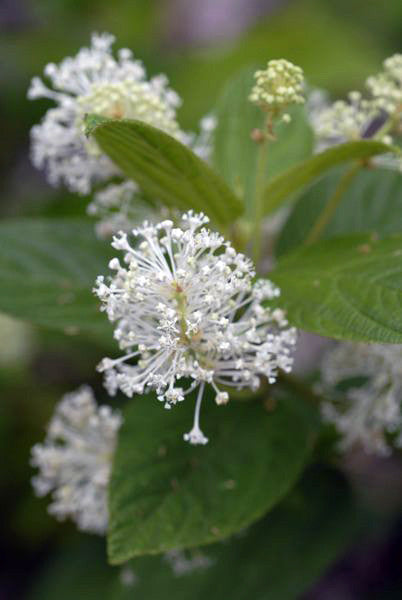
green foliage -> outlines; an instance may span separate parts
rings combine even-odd
[[[188,148],[164,132],[142,122],[126,120],[110,120],[91,115],[87,119],[87,133],[95,138],[101,148],[126,175],[136,181],[147,195],[160,201],[168,206],[183,209],[193,209],[204,212],[218,224],[228,224],[243,211],[241,202],[225,183],[205,162],[200,159]]]
[[[294,483],[304,466],[311,449],[316,424],[315,413],[310,413],[297,399],[287,398],[280,401],[274,411],[270,412],[259,402],[232,402],[223,408],[210,403],[204,405],[202,413],[202,428],[210,439],[208,446],[196,447],[183,444],[183,434],[191,428],[193,404],[190,398],[170,412],[164,411],[154,396],[136,398],[125,410],[125,422],[120,432],[110,487],[110,527],[108,537],[109,556],[112,563],[120,563],[140,554],[163,552],[170,549],[190,547],[213,542],[236,532],[259,518],[284,496]]]
[[[385,56],[392,53],[400,36],[398,16],[402,15],[400,3],[390,3],[380,11],[358,0],[353,8],[347,0],[300,0],[265,16],[239,36],[192,48],[176,26],[174,9],[144,0],[115,4],[106,1],[48,0],[17,12],[17,28],[10,22],[0,44],[6,59],[3,81],[3,142],[0,152],[3,168],[3,214],[36,215],[39,219],[1,222],[0,310],[47,328],[34,331],[36,342],[18,368],[0,367],[4,405],[0,414],[3,454],[19,439],[3,476],[5,539],[10,564],[16,547],[20,570],[37,562],[36,550],[63,544],[63,529],[44,511],[48,499],[36,500],[29,487],[28,449],[41,438],[58,396],[95,373],[99,341],[113,344],[112,329],[91,291],[96,275],[106,273],[111,252],[109,243],[95,240],[93,223],[59,219],[83,216],[87,199],[77,202],[67,191],[44,191],[40,178],[19,178],[17,169],[30,126],[41,119],[50,102],[26,103],[26,83],[50,61],[57,62],[88,42],[88,31],[112,30],[117,36],[117,46],[129,45],[145,63],[150,76],[163,70],[185,101],[178,118],[185,128],[194,129],[198,118],[212,108],[224,82],[242,67],[257,61],[259,69],[271,58],[285,57],[303,66],[309,86],[324,86],[337,95],[360,86],[368,74],[378,71]],[[112,561],[180,546],[197,553],[192,546],[220,540],[202,549],[213,565],[176,578],[164,557],[139,556],[129,561],[136,577],[134,588],[122,586],[120,569],[106,565],[104,540],[82,536],[60,555],[30,596],[32,600],[69,599],[142,600],[179,599],[290,600],[300,597],[344,549],[357,531],[362,507],[355,508],[348,486],[339,474],[314,469],[291,491],[307,461],[333,459],[332,428],[325,445],[309,453],[318,428],[314,415],[303,406],[310,387],[298,379],[300,393],[296,398],[283,398],[273,412],[271,398],[265,403],[242,396],[242,403],[232,399],[227,407],[217,407],[211,402],[202,408],[202,425],[211,442],[205,448],[187,446],[181,436],[191,428],[193,397],[168,413],[153,397],[134,399],[126,407],[126,422],[120,439],[111,492],[112,525],[109,544]],[[365,141],[338,146],[311,158],[312,138],[303,107],[295,109],[291,124],[276,126],[277,141],[270,143],[265,166],[265,214],[272,214],[288,201],[297,199],[276,248],[281,261],[271,277],[283,289],[278,305],[287,309],[290,320],[299,327],[341,339],[402,343],[401,303],[402,235],[381,239],[402,231],[402,176],[396,172],[363,169],[345,193],[331,221],[321,234],[325,241],[308,248],[301,246],[335,188],[342,169],[393,149],[375,142]],[[230,226],[239,216],[254,217],[256,165],[258,148],[249,132],[262,124],[262,113],[247,100],[253,80],[249,68],[229,82],[215,105],[218,124],[213,170],[177,141],[139,122],[113,122],[92,116],[88,123],[101,148],[154,199],[172,208],[203,210],[219,228],[248,254],[258,229],[248,222]],[[95,339],[66,338],[65,334],[82,333]],[[272,257],[265,254],[260,261],[265,265]],[[42,27],[24,27],[32,21]],[[270,389],[275,396],[280,385]]]
[[[336,338],[367,342],[402,343],[402,319],[401,315],[402,289],[402,235],[395,235],[380,241],[374,236],[357,234],[328,240],[295,251],[282,259],[276,269],[269,276],[281,289],[280,305],[287,310],[290,322],[297,327],[322,335]]]
[[[213,112],[219,121],[214,136],[214,151],[213,164],[219,172],[244,201],[247,214],[254,200],[258,152],[259,148],[258,144],[251,139],[251,131],[263,127],[263,113],[259,108],[250,102],[248,98],[254,82],[254,74],[255,68],[247,68],[229,82],[222,93]],[[307,121],[304,108],[298,107],[289,111],[293,117],[290,124],[279,123],[275,130],[277,140],[270,145],[266,163],[266,180],[288,168],[294,164],[310,155],[312,151],[312,133]]]
[[[268,180],[284,172],[302,160],[306,159],[312,155],[313,147],[313,133],[307,117],[305,106],[300,106],[290,107],[285,111],[292,117],[290,123],[286,123],[281,121],[275,126],[274,131],[276,139],[269,147],[267,160]]]
[[[393,233],[402,232],[402,178],[401,173],[383,169],[364,169],[354,179],[340,203],[332,219],[322,233],[324,239],[347,233],[372,232],[382,237]],[[329,175],[310,188],[297,202],[282,231],[276,249],[278,255],[280,256],[294,249],[305,240],[307,235],[339,181],[340,174],[336,172]]]
[[[360,160],[364,160],[376,155],[397,151],[393,146],[389,146],[377,141],[363,140],[359,141],[345,143],[330,148],[290,168],[273,178],[265,188],[264,197],[264,213],[269,214],[275,211],[287,200],[293,195],[299,192],[305,187],[334,167],[338,165],[352,161]]]
[[[209,559],[210,565],[175,577],[166,559],[162,557],[141,557],[128,563],[135,577],[134,586],[126,587],[121,582],[119,570],[105,565],[100,543],[85,541],[80,546],[66,549],[58,560],[53,560],[30,596],[29,600],[50,600],[57,596],[59,600],[83,597],[113,600],[124,600],[135,597],[139,600],[158,600],[165,596],[178,600],[209,598],[213,600],[224,598],[242,600],[246,596],[258,600],[293,600],[311,585],[315,580],[355,538],[362,524],[348,486],[339,474],[331,470],[315,469],[307,474],[294,492],[264,519],[239,536],[220,544],[214,544],[202,550],[202,554]],[[186,554],[188,558],[200,552],[195,550]]]
[[[0,274],[2,282],[2,288],[0,296],[0,310],[9,314],[40,325],[61,330],[71,334],[85,333],[98,336],[111,335],[106,318],[100,314],[97,301],[91,292],[97,275],[105,273],[110,255],[110,245],[95,239],[93,223],[81,220],[25,220],[3,221],[0,225],[0,238],[2,242],[2,251],[0,257]]]
[[[214,136],[214,149],[213,164],[217,170],[225,179],[244,201],[247,207],[254,196],[256,162],[258,145],[250,138],[251,131],[262,126],[262,112],[254,105],[248,99],[254,79],[254,68],[248,68],[228,83],[220,97],[214,110],[218,123]]]

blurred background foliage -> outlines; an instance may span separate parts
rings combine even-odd
[[[117,45],[131,47],[136,56],[144,61],[149,75],[164,71],[184,101],[179,116],[183,128],[195,128],[200,118],[212,108],[225,82],[241,68],[251,64],[263,65],[268,59],[284,57],[302,66],[310,86],[328,89],[335,97],[360,86],[367,75],[378,70],[384,57],[400,50],[402,34],[402,2],[395,0],[380,3],[374,0],[154,0],[0,0],[0,51],[2,66],[0,73],[2,140],[0,147],[0,214],[2,218],[38,215],[51,217],[84,215],[87,200],[48,186],[42,174],[35,171],[29,161],[29,128],[42,117],[48,105],[45,101],[28,102],[26,92],[31,77],[40,74],[47,62],[56,62],[87,44],[92,31],[110,31],[117,36]],[[68,581],[70,571],[57,575],[50,564],[62,546],[67,555],[78,543],[83,561],[103,546],[77,535],[72,524],[57,524],[46,512],[46,501],[34,498],[30,486],[29,450],[32,445],[43,438],[45,425],[59,396],[86,381],[93,385],[102,399],[102,392],[93,366],[103,355],[103,349],[84,337],[68,336],[29,326],[0,316],[0,428],[2,517],[0,599],[26,597],[34,585],[38,599],[58,598],[57,582]],[[369,537],[348,553],[304,598],[312,599],[402,598],[401,565],[395,558],[402,550],[401,520],[402,470],[399,459],[373,462],[361,457],[347,466],[348,473],[370,510],[370,519],[375,521]],[[75,598],[90,598],[88,589],[77,587]],[[35,583],[48,568],[50,572],[48,583]],[[97,587],[96,598],[110,598],[114,596]],[[273,600],[279,599],[278,593],[273,592]]]

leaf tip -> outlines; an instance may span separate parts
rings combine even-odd
[[[85,114],[84,119],[84,133],[87,138],[91,136],[96,128],[100,125],[109,121],[109,119],[100,115],[94,114]]]

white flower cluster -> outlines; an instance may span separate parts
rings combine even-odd
[[[117,434],[122,421],[118,412],[112,412],[109,406],[97,406],[92,390],[84,385],[75,392],[65,395],[57,407],[48,427],[45,443],[35,445],[32,449],[31,465],[39,468],[39,474],[31,480],[36,492],[40,497],[52,492],[52,502],[49,507],[49,512],[60,519],[71,518],[75,521],[79,529],[99,534],[105,533],[108,524],[107,491]]]
[[[334,424],[341,435],[340,448],[347,449],[358,443],[362,444],[367,452],[387,456],[391,451],[389,436],[393,437],[393,446],[402,447],[402,414],[401,410],[402,394],[402,346],[372,344],[340,343],[324,357],[321,371],[323,389],[334,398],[334,402],[325,402],[322,407],[323,416],[325,420]],[[339,386],[344,383],[344,392]]]
[[[268,61],[266,70],[260,70],[256,71],[255,76],[256,82],[249,97],[250,101],[258,105],[265,111],[276,115],[292,104],[300,104],[304,103],[303,88],[304,76],[301,68],[284,59]],[[290,122],[290,115],[286,114],[281,119],[287,122]]]
[[[59,65],[48,64],[44,72],[51,84],[49,88],[38,76],[33,79],[28,93],[30,99],[46,97],[54,101],[57,106],[47,111],[41,123],[32,128],[32,156],[35,167],[46,168],[49,182],[54,185],[62,181],[73,191],[83,194],[88,194],[94,182],[104,181],[117,174],[118,170],[108,158],[100,152],[96,142],[87,139],[84,134],[84,117],[88,112],[112,118],[128,118],[142,120],[180,139],[185,135],[180,131],[176,118],[176,110],[180,103],[178,95],[168,87],[167,78],[162,74],[147,81],[143,63],[133,59],[131,51],[126,48],[119,50],[117,59],[113,56],[111,48],[115,38],[108,34],[93,34],[90,48],[81,48],[76,56],[64,59]]]
[[[135,226],[147,219],[153,221],[157,221],[160,217],[162,209],[153,211],[151,206],[143,199],[140,189],[137,184],[130,180],[126,180],[118,184],[111,184],[100,190],[95,193],[91,202],[87,208],[87,213],[97,218],[96,231],[100,238],[108,238],[120,231],[129,232]]]
[[[347,101],[340,100],[333,103],[321,102],[318,105],[314,102],[308,102],[310,121],[315,132],[318,152],[333,145],[361,139],[375,139],[388,144],[393,144],[393,136],[400,136],[402,132],[402,55],[397,54],[384,61],[384,71],[366,80],[366,86],[370,94],[369,98],[364,98],[360,92],[356,91],[349,92]],[[372,159],[375,165],[394,169],[402,169],[402,161],[399,155],[389,153]]]
[[[383,64],[384,70],[378,74],[368,78],[366,84],[376,102],[377,106],[400,122],[402,118],[402,54],[395,54],[385,60]]]
[[[220,235],[204,228],[209,218],[191,211],[183,215],[181,227],[175,227],[169,219],[157,225],[147,223],[132,232],[143,241],[133,248],[124,232],[114,237],[112,247],[124,252],[124,265],[115,257],[108,266],[116,273],[106,282],[103,276],[98,277],[95,290],[110,321],[116,322],[115,337],[125,354],[117,359],[105,358],[98,367],[105,375],[105,385],[111,395],[119,389],[129,396],[154,388],[166,408],[184,400],[186,394],[198,387],[193,429],[183,437],[192,444],[203,444],[208,441],[199,428],[199,413],[205,384],[209,382],[215,391],[217,404],[225,404],[229,398],[228,393],[219,389],[219,385],[258,389],[261,376],[266,376],[270,383],[274,382],[279,368],[289,371],[292,364],[291,351],[296,339],[296,331],[288,326],[283,310],[266,308],[263,303],[279,295],[279,290],[268,281],[251,282],[254,273],[251,261],[234,250]],[[179,381],[189,377],[193,382],[185,390]]]
[[[355,91],[348,93],[348,101],[339,100],[328,106],[323,106],[313,114],[311,120],[315,130],[316,135],[321,142],[325,141],[325,146],[332,146],[347,141],[357,140],[364,138],[375,117],[378,116],[378,111],[372,101],[363,99],[360,92]]]

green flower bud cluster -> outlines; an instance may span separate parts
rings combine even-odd
[[[290,105],[304,103],[303,88],[304,76],[301,68],[284,59],[268,61],[266,70],[258,70],[255,74],[256,82],[249,97],[250,101],[260,106],[264,111],[276,116]],[[290,122],[290,115],[286,113],[282,115],[282,120],[286,122]]]

